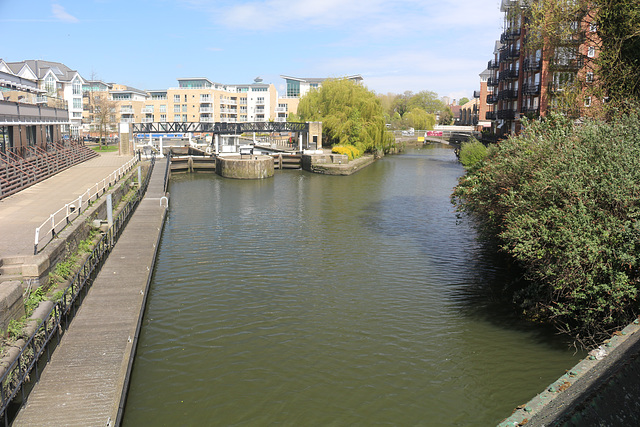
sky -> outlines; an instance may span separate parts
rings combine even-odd
[[[0,58],[8,62],[36,59],[60,62],[79,72],[83,78],[122,84],[145,90],[155,90],[176,87],[178,78],[203,77],[221,84],[247,84],[260,77],[267,83],[273,83],[280,94],[285,93],[285,82],[281,75],[305,78],[341,77],[358,73],[367,87],[378,94],[430,91],[456,99],[472,96],[479,87],[479,75],[493,56],[494,42],[501,35],[503,18],[498,0],[109,0],[0,0]]]

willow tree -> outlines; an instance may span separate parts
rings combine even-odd
[[[321,121],[323,125],[323,131],[328,145],[342,144],[355,146],[362,152],[369,152],[373,153],[388,152],[394,144],[394,138],[386,129],[383,111],[379,100],[376,95],[365,87],[347,79],[329,79],[324,82],[321,88],[310,92],[300,100],[297,114],[304,121]]]

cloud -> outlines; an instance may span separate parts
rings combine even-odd
[[[70,23],[75,23],[79,21],[77,18],[67,12],[64,7],[58,4],[52,4],[52,12],[55,18],[60,21]]]

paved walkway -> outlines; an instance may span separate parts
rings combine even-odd
[[[4,199],[0,200],[0,259],[10,256],[21,255],[33,255],[34,236],[35,228],[42,224],[50,215],[85,192],[90,187],[101,181],[132,158],[129,156],[120,156],[116,153],[102,153],[99,157],[95,158],[74,166],[43,181]]]
[[[163,182],[166,158],[156,162],[146,195],[135,212],[91,288],[81,307],[28,399],[26,406],[20,411],[12,426],[114,426],[118,417],[123,391],[127,385],[129,368],[137,340],[138,322],[142,314],[157,247],[164,219],[165,209],[160,207],[160,199],[163,195]]]

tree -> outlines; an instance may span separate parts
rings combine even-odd
[[[447,107],[441,111],[439,119],[438,124],[443,125],[450,125],[453,121],[453,113],[449,107]]]
[[[103,137],[108,134],[108,132],[114,123],[114,113],[117,103],[106,96],[95,96],[93,101],[94,107],[94,118],[98,125],[99,129],[99,140],[101,149],[103,145]]]
[[[433,130],[436,121],[434,115],[428,113],[424,110],[420,108],[413,108],[412,110],[405,114],[404,119],[406,120],[408,127],[413,127],[414,129],[427,130]]]
[[[436,114],[446,109],[446,105],[440,100],[435,92],[425,90],[417,93],[409,98],[408,105],[408,111],[416,107],[421,108],[428,113],[432,114]]]
[[[463,105],[469,102],[469,99],[465,97],[464,97],[459,100],[458,105],[462,106]]]
[[[575,117],[587,114],[593,117],[608,117],[611,113],[610,106],[615,111],[621,108],[628,108],[630,101],[640,101],[640,10],[637,0],[538,0],[527,4],[524,10],[527,35],[526,47],[530,52],[541,51],[544,59],[550,61],[551,73],[559,63],[572,61],[584,67],[578,77],[554,83],[560,83],[562,91],[556,93],[556,104],[563,113]],[[598,102],[587,110],[581,108],[586,96],[599,101],[606,100],[606,106]],[[586,47],[594,48],[598,53],[592,55]],[[512,8],[512,14],[519,13],[519,8]],[[586,78],[588,72],[592,77]]]
[[[376,95],[365,87],[347,79],[330,79],[325,81],[320,89],[310,92],[301,99],[297,110],[300,118],[304,121],[323,121],[323,131],[329,145],[339,144],[356,146],[361,152],[388,152],[395,142],[394,138],[386,129],[382,108],[379,100]]]

